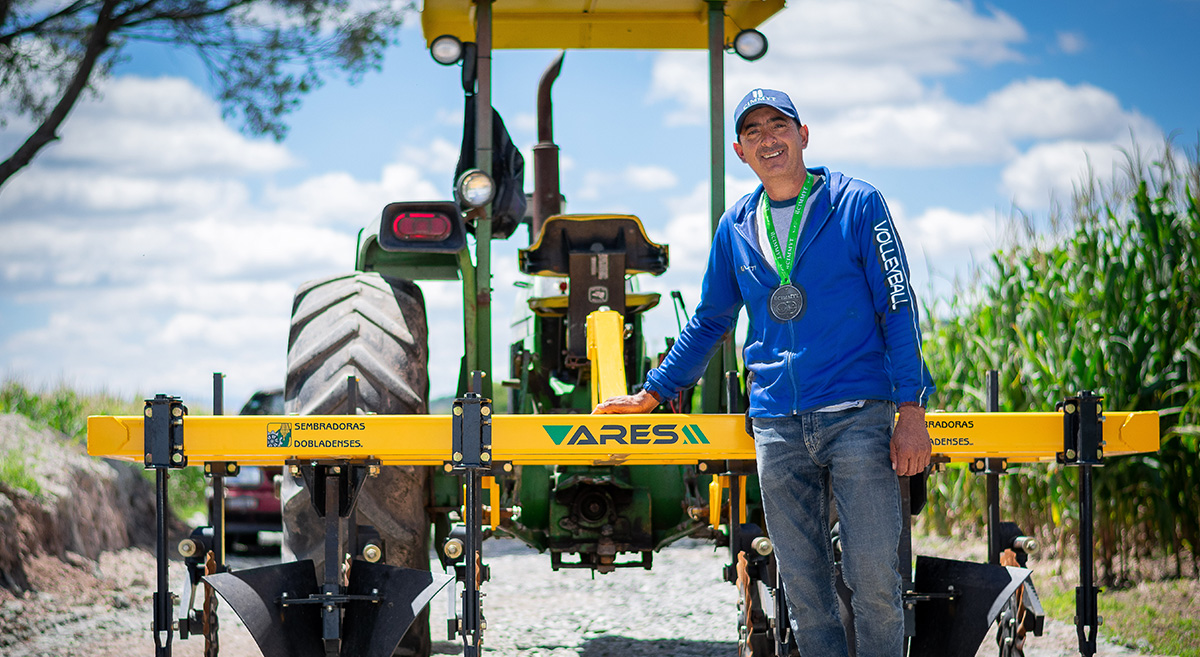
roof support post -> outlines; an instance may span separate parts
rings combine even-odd
[[[710,236],[714,238],[720,218],[725,210],[724,182],[725,178],[724,125],[724,74],[723,59],[725,47],[725,0],[708,0],[708,37],[710,109]],[[719,412],[721,405],[722,378],[726,371],[737,371],[736,348],[732,334],[726,336],[722,349],[707,367],[703,380],[702,410],[707,413]]]
[[[476,166],[487,174],[492,175],[493,149],[493,136],[491,91],[492,35],[492,0],[476,0],[477,87],[475,104],[477,125],[476,154]],[[475,348],[477,353],[476,367],[487,374],[483,380],[483,389],[479,391],[486,398],[492,398],[491,325],[491,264],[492,208],[490,203],[476,223],[476,269],[477,303]]]

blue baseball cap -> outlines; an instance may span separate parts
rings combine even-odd
[[[800,123],[798,113],[789,96],[781,91],[769,89],[757,88],[750,91],[737,105],[734,115],[735,127],[735,135],[740,132],[745,115],[752,110],[762,106],[770,106]]]

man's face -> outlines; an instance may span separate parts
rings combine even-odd
[[[748,164],[758,177],[764,181],[793,177],[802,180],[805,169],[802,154],[808,143],[808,127],[798,125],[796,121],[770,106],[765,106],[751,111],[744,119],[738,139],[733,145],[735,152],[742,161]]]

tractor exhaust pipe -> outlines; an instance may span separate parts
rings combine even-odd
[[[533,205],[531,228],[531,241],[536,239],[544,222],[548,217],[561,213],[561,200],[559,168],[558,147],[553,141],[553,127],[551,89],[560,72],[565,55],[565,51],[546,69],[539,83],[537,109],[538,131],[538,143],[533,147],[534,169],[534,182]]]

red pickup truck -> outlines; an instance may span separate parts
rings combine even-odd
[[[226,478],[225,520],[227,548],[232,549],[236,546],[255,548],[263,544],[279,544],[281,537],[274,540],[262,540],[261,532],[282,532],[281,505],[277,480],[283,474],[280,467],[242,466],[237,476]],[[255,392],[240,411],[240,415],[284,415],[282,388]]]

